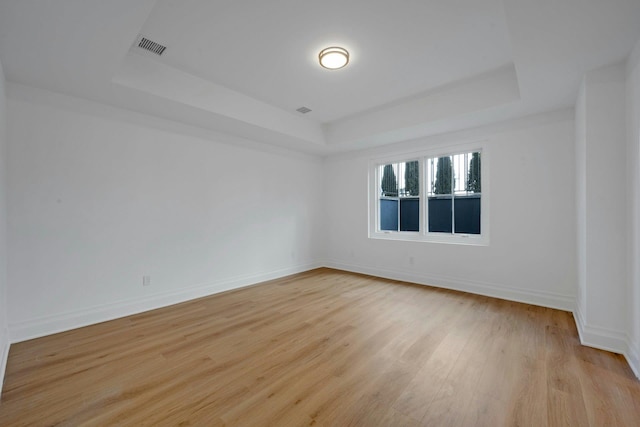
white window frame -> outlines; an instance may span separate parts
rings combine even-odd
[[[484,246],[489,246],[490,218],[490,155],[488,146],[484,143],[476,142],[443,146],[420,151],[376,157],[369,160],[368,192],[369,198],[369,238],[375,239],[409,241]],[[481,194],[481,234],[461,234],[432,232],[428,232],[428,197],[426,171],[427,160],[431,158],[459,154],[467,152],[481,152],[482,165],[481,170],[482,189]],[[388,231],[379,229],[379,202],[378,186],[381,165],[419,160],[420,187],[419,192],[420,203],[419,232],[405,231]]]

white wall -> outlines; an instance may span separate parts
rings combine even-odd
[[[616,64],[588,72],[585,76],[577,111],[584,116],[577,119],[583,127],[583,133],[578,135],[576,143],[579,163],[577,181],[584,187],[583,199],[578,201],[578,215],[580,251],[580,265],[585,267],[579,288],[584,291],[584,300],[577,307],[577,323],[583,343],[625,354],[627,347],[627,237],[627,193],[626,140],[625,69],[624,64]]]
[[[8,102],[9,142],[9,288],[9,323],[13,342],[156,307],[320,266],[322,251],[321,223],[322,161],[308,156],[248,148],[239,140],[216,134],[207,139],[189,134],[189,129],[163,121],[77,99],[11,84]],[[142,287],[142,275],[151,275],[151,286]]]
[[[380,150],[332,156],[326,162],[326,180],[328,256],[330,266],[427,284],[432,284],[565,309],[573,309],[576,284],[575,193],[574,124],[573,111],[562,111],[506,124],[499,128],[472,131],[432,138]],[[368,238],[367,188],[368,162],[372,156],[422,149],[437,145],[466,142],[474,139],[483,140],[490,159],[490,246],[474,246],[436,243],[380,240]]]
[[[0,393],[2,388],[9,347],[9,339],[7,323],[7,302],[6,298],[7,288],[7,239],[6,235],[7,217],[7,207],[6,203],[7,183],[6,179],[7,173],[7,149],[7,132],[5,90],[5,80],[1,62],[0,64]]]
[[[628,234],[629,238],[628,247],[629,296],[628,301],[629,310],[628,323],[629,344],[628,359],[637,374],[640,378],[640,40],[627,62],[627,85],[626,89],[627,97],[627,174],[629,185],[627,194],[628,206]]]

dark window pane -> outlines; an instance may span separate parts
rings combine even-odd
[[[452,233],[452,202],[451,197],[428,197],[428,204],[429,232],[443,232]]]
[[[480,234],[480,222],[481,200],[480,195],[470,195],[466,196],[457,196],[455,199],[455,233],[472,234]]]
[[[419,231],[419,205],[420,203],[419,198],[401,198],[400,201],[400,231]]]
[[[391,231],[398,231],[398,200],[380,199],[380,230]]]

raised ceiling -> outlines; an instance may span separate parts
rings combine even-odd
[[[81,97],[193,125],[308,152],[322,153],[371,146],[479,125],[534,113],[572,106],[582,74],[593,68],[624,59],[640,36],[640,1],[634,0],[503,0],[374,1],[370,0],[307,2],[292,0],[158,0],[59,0],[54,2],[30,0],[4,0],[0,2],[0,58],[9,81]],[[324,46],[341,45],[351,52],[351,63],[343,70],[329,71],[318,66],[317,55]],[[161,57],[145,54],[133,45],[141,34],[168,47]],[[303,105],[313,110],[304,116],[294,110]]]
[[[142,33],[160,41],[170,47],[159,61],[291,112],[302,105],[313,109],[308,118],[324,123],[339,119],[499,67],[511,62],[510,46],[501,0],[409,1],[405,2],[324,0],[316,2],[293,0],[263,1],[210,1],[206,0],[176,1],[160,0],[141,29]],[[318,54],[321,49],[335,45],[345,47],[351,54],[349,67],[339,71],[329,71],[318,66]],[[444,59],[443,52],[456,52]]]

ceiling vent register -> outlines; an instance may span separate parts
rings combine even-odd
[[[303,106],[295,110],[303,114],[305,114],[311,112],[312,110],[306,107]]]
[[[156,54],[160,56],[166,50],[166,46],[164,46],[158,43],[141,36],[138,41],[137,46],[140,48]]]

